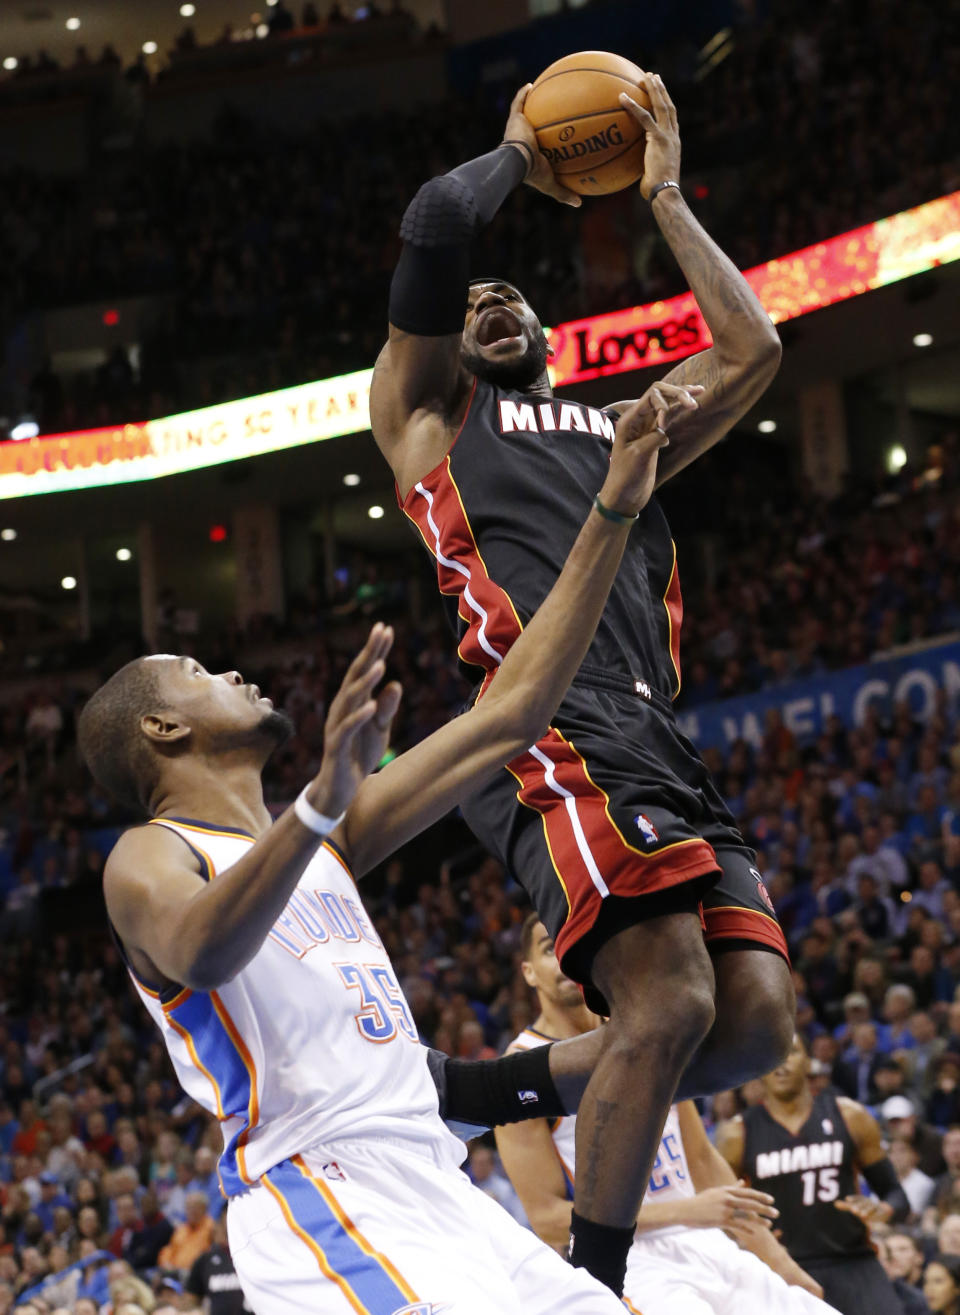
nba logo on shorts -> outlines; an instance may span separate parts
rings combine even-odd
[[[327,1179],[333,1181],[346,1181],[346,1177],[336,1161],[331,1161],[323,1164],[322,1171]]]
[[[659,835],[653,824],[647,816],[641,813],[635,817],[634,822],[640,831],[647,844],[655,844],[659,839]]]
[[[760,873],[756,868],[751,867],[750,872],[756,881],[759,895],[771,912],[775,913],[774,905]]]
[[[449,1304],[423,1303],[406,1306],[394,1312],[393,1315],[441,1315],[450,1309]]]

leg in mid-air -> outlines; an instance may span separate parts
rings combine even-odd
[[[562,1046],[551,1056],[559,1090],[573,1101],[579,1096],[577,1128],[577,1172],[571,1256],[615,1289],[639,1202],[636,1175],[649,1172],[670,1102],[731,1087],[770,1071],[791,1049],[796,1004],[783,934],[768,905],[769,898],[751,852],[736,842],[717,801],[713,801],[715,821],[706,827],[720,874],[698,907],[694,882],[686,911],[676,905],[686,887],[671,897],[675,911],[619,928],[602,943],[587,965],[574,946],[564,961],[579,979],[588,982],[587,999],[610,1017],[607,1027],[577,1039],[578,1055],[569,1050],[570,1065],[593,1066],[584,1091],[577,1092],[572,1072],[568,1089],[560,1075],[565,1062]],[[644,899],[641,895],[622,916],[637,916]]]
[[[694,1098],[733,1088],[762,1075],[778,1063],[789,1050],[794,1024],[795,997],[789,966],[781,956],[759,949],[730,949],[713,954],[713,965],[716,982],[716,1017],[713,1025],[681,1077],[677,1092],[677,1099]]]
[[[765,1075],[789,1053],[795,1029],[795,997],[786,942],[753,852],[747,849],[712,779],[704,782],[703,791],[713,821],[706,831],[721,871],[719,881],[703,899],[704,936],[713,959],[716,982],[716,1019],[711,1031],[685,1071],[677,1098],[696,1097],[735,1087],[751,1079]]]
[[[681,1073],[675,1094],[675,1100],[693,1099],[736,1087],[767,1072],[770,1063],[777,1064],[789,1050],[792,1034],[795,996],[789,967],[783,959],[759,949],[744,949],[715,953],[711,956],[715,983],[714,1021]],[[550,1071],[560,1100],[570,1113],[578,1111],[605,1044],[606,1030],[587,1033],[552,1049]]]
[[[711,1143],[692,1100],[670,1107],[629,1253],[624,1288],[624,1305],[651,1315],[670,1315],[677,1310],[704,1315],[726,1315],[740,1308],[789,1315],[807,1311],[825,1315],[818,1286],[777,1242],[768,1228],[776,1213],[769,1195],[738,1182],[730,1166]],[[567,1248],[571,1221],[571,1188],[579,1179],[576,1138],[577,1116],[497,1127],[496,1138],[503,1165],[514,1184],[535,1233],[558,1250]],[[521,929],[521,971],[524,981],[535,990],[539,1009],[535,1021],[515,1038],[508,1050],[508,1058],[546,1049],[553,1060],[594,1038],[600,1045],[611,1028],[586,1006],[582,993],[560,967],[548,929],[532,914]],[[736,1242],[720,1230],[729,1227],[736,1229]],[[663,986],[668,992],[676,983],[667,980]]]
[[[602,1043],[597,1063],[577,1113],[577,1175],[571,1249],[573,1262],[588,1261],[587,1267],[610,1286],[622,1283],[625,1257],[621,1259],[618,1232],[631,1239],[639,1203],[680,1076],[709,1031],[714,1019],[713,972],[695,909],[652,919],[621,930],[595,954],[592,977],[610,1005],[609,1023],[601,1032]],[[618,1134],[625,1125],[633,1130],[628,1140]]]

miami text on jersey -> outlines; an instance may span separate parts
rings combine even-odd
[[[615,427],[613,419],[598,409],[567,402],[520,403],[501,397],[498,401],[501,434],[519,431],[538,433],[573,431],[593,434],[613,442],[615,435]]]
[[[788,1147],[768,1152],[758,1152],[756,1158],[756,1179],[762,1179],[813,1169],[842,1166],[845,1148],[840,1140]]]

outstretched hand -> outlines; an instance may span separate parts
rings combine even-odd
[[[578,194],[563,186],[556,177],[546,157],[542,152],[537,141],[535,130],[523,113],[523,107],[533,84],[527,84],[516,93],[512,102],[503,141],[521,144],[524,156],[528,158],[529,167],[525,181],[529,185],[562,203],[575,207],[580,207],[582,199]]]
[[[307,798],[314,808],[328,816],[337,817],[348,807],[361,783],[378,764],[387,748],[391,726],[401,698],[401,686],[394,681],[375,694],[375,690],[385,673],[385,664],[394,640],[393,628],[378,622],[373,628],[361,652],[354,658],[331,704],[325,723],[323,760],[317,776],[308,789]]]
[[[648,503],[656,483],[659,450],[668,445],[670,424],[679,416],[698,407],[698,396],[704,391],[701,385],[680,386],[660,381],[644,393],[640,399],[630,404],[617,421],[615,437],[608,474],[600,493],[601,501],[611,509],[632,516]]]
[[[621,93],[618,101],[645,132],[644,172],[640,182],[640,190],[645,199],[649,199],[650,192],[658,183],[666,181],[679,182],[681,149],[676,109],[659,75],[643,73],[640,85],[650,98],[651,110],[645,109],[627,93]]]

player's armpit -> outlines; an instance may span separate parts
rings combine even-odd
[[[664,382],[687,385],[701,385],[704,389],[698,410],[688,416],[681,416],[670,430],[671,444],[659,466],[658,487],[706,452],[726,435],[762,396],[776,372],[779,361],[779,346],[758,351],[756,358],[748,357],[742,360],[724,360],[714,347],[681,362],[664,377]]]
[[[568,1180],[553,1141],[549,1123],[545,1120],[534,1120],[526,1124],[495,1128],[497,1147],[505,1170],[515,1189],[534,1232],[547,1244],[564,1254],[568,1246],[573,1198],[568,1194]],[[569,1189],[572,1194],[572,1178]]]
[[[442,460],[451,445],[469,398],[470,381],[460,364],[461,332],[436,338],[411,335],[391,325],[389,340],[382,350],[374,369],[370,394],[371,427],[378,446],[391,467],[402,495]]]

